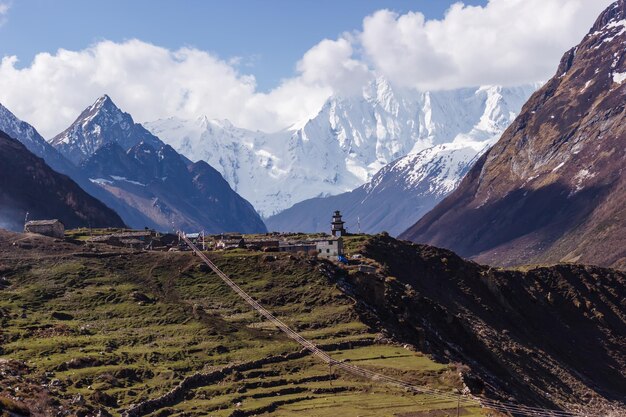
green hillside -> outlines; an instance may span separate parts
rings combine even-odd
[[[0,274],[6,285],[0,286],[0,357],[0,393],[5,409],[27,407],[33,415],[49,415],[64,407],[74,415],[89,415],[101,410],[102,415],[119,415],[134,404],[159,398],[194,373],[213,375],[212,380],[178,392],[177,397],[149,410],[155,416],[235,416],[267,413],[277,416],[423,416],[427,410],[449,410],[438,415],[456,415],[456,402],[417,395],[333,371],[306,354],[299,354],[299,346],[253,313],[235,294],[189,252],[135,252],[109,247],[92,248],[86,245],[2,232],[0,239]],[[242,251],[212,252],[209,257],[236,282],[283,321],[340,359],[380,372],[452,392],[463,387],[457,365],[436,363],[425,355],[391,343],[363,322],[352,298],[338,288],[333,266],[309,257]],[[481,415],[479,408],[461,408],[461,416]],[[358,237],[346,245],[353,249],[360,244]]]

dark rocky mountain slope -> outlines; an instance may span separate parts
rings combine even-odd
[[[7,108],[0,104],[0,129],[12,138],[16,139],[22,143],[30,152],[43,159],[51,168],[60,173],[70,176],[76,181],[77,170],[75,166],[46,141],[33,126],[19,119]]]
[[[68,227],[90,226],[95,227],[124,227],[122,219],[112,210],[85,192],[71,179],[53,170],[41,159],[29,151],[24,145],[0,131],[0,227],[16,230],[22,230],[26,212],[30,213],[30,219],[47,219],[56,218],[60,220]]]
[[[562,265],[524,270],[501,270],[466,261],[450,251],[396,240],[387,236],[377,236],[367,240],[359,251],[364,257],[377,261],[378,273],[350,273],[339,285],[361,303],[360,311],[372,326],[383,329],[394,340],[416,345],[420,350],[434,354],[438,358],[469,365],[465,380],[474,393],[505,401],[511,399],[529,405],[573,410],[606,411],[614,405],[624,411],[626,402],[626,273],[615,270],[579,265]]]
[[[232,231],[249,232],[266,232],[265,226],[251,204],[234,192],[220,174],[204,162],[190,163],[176,152],[168,145],[163,145],[156,149],[147,143],[141,142],[126,151],[119,144],[112,142],[101,147],[81,165],[82,172],[107,192],[144,214],[148,226],[163,230],[171,230],[172,227],[195,231],[204,230],[212,233]]]
[[[626,268],[626,107],[626,0],[619,0],[604,11],[580,44],[565,54],[555,76],[527,102],[520,115],[507,130],[497,144],[478,160],[456,190],[413,226],[402,234],[402,238],[448,248],[464,256],[495,265],[509,265],[535,263],[577,262]]]
[[[0,103],[0,130],[4,131],[9,136],[21,142],[31,152],[42,159],[54,170],[69,177],[74,181],[85,191],[98,199],[119,214],[126,224],[143,227],[151,224],[150,220],[135,208],[118,199],[90,181],[88,177],[76,166],[45,140],[33,126],[26,122],[21,120]]]

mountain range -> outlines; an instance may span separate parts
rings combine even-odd
[[[437,106],[441,118],[448,117],[447,126],[461,126],[459,119],[466,123],[450,141],[428,147],[417,152],[413,152],[388,164],[375,174],[371,180],[352,191],[333,196],[316,198],[303,201],[284,211],[267,219],[266,223],[271,230],[317,232],[327,229],[328,215],[332,210],[341,210],[346,218],[348,230],[355,232],[376,233],[383,231],[396,235],[404,231],[456,187],[474,161],[497,140],[519,111],[526,97],[530,96],[536,86],[529,86],[517,88],[492,87],[445,93],[456,98],[444,106]],[[461,106],[473,117],[461,116],[455,111]]]
[[[515,88],[487,87],[440,92],[417,93],[397,88],[380,77],[355,97],[331,97],[315,117],[279,132],[267,133],[237,128],[229,122],[202,118],[188,122],[174,118],[145,124],[147,129],[118,108],[106,94],[84,110],[69,127],[48,142],[31,126],[17,118],[4,107],[0,107],[0,125],[56,170],[73,178],[81,187],[119,213],[129,226],[171,230],[173,223],[179,227],[212,231],[240,230],[246,232],[267,230],[254,209],[264,216],[284,212],[267,220],[271,229],[283,231],[321,231],[327,229],[328,215],[337,208],[346,212],[349,228],[372,232],[387,230],[395,234],[404,230],[454,188],[473,160],[492,144],[515,116],[522,104],[537,86],[533,85]],[[174,186],[162,184],[164,176],[152,164],[149,179],[141,171],[144,166],[130,150],[141,143],[155,153],[169,157],[161,164],[179,168]],[[207,174],[196,177],[201,181],[211,179],[212,184],[195,184],[189,173],[198,170]],[[253,209],[246,200],[237,198],[237,193],[253,202]],[[228,183],[210,170],[216,168]],[[220,195],[209,193],[212,188],[219,191]]]
[[[626,0],[618,0],[603,13],[579,45],[565,53],[554,77],[530,98],[520,114],[498,142],[477,161],[457,189],[400,237],[448,248],[464,256],[495,265],[512,265],[534,263],[577,262],[626,268],[626,145]]]
[[[537,86],[533,85],[511,88],[485,87],[433,92],[417,92],[395,87],[384,79],[378,78],[363,89],[362,94],[349,97],[331,96],[315,117],[275,133],[266,133],[238,128],[228,121],[211,120],[205,117],[193,120],[167,119],[146,123],[146,128],[169,144],[180,153],[193,160],[204,160],[217,169],[235,190],[252,203],[262,216],[269,217],[282,211],[303,200],[340,194],[354,190],[372,179],[380,169],[401,157],[443,144],[490,141],[502,133]],[[316,220],[300,222],[295,219],[284,223],[270,222],[279,229],[313,230],[312,224],[319,224]],[[475,156],[476,152],[470,152],[469,161]],[[408,191],[419,187],[412,184]],[[473,144],[466,149],[474,149],[477,145]],[[418,218],[412,217],[407,226]]]
[[[4,107],[0,105],[0,127],[25,144],[33,153],[42,158],[54,169],[74,179],[83,189],[115,210],[128,226],[136,228],[150,227],[160,230],[179,228],[185,230],[204,230],[211,233],[231,231],[252,232],[265,232],[266,228],[259,216],[251,205],[233,191],[219,173],[204,162],[192,163],[134,121],[130,115],[121,111],[106,94],[83,111],[72,125],[48,142],[29,124],[20,120]]]

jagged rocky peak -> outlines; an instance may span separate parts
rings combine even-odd
[[[591,33],[602,31],[608,27],[608,29],[619,26],[626,27],[626,22],[623,21],[626,19],[626,0],[617,0],[600,15],[592,28]]]
[[[88,108],[84,111],[88,114],[95,114],[101,111],[113,113],[118,114],[122,113],[120,109],[116,106],[110,97],[106,94],[105,94],[99,98]]]
[[[92,155],[102,146],[111,142],[117,142],[122,148],[126,150],[142,141],[157,147],[161,146],[162,142],[146,130],[139,124],[135,123],[131,115],[122,111],[108,95],[103,95],[81,113],[72,125],[51,140],[51,144],[75,164],[79,164]]]

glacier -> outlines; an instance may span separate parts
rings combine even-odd
[[[205,116],[189,120],[171,118],[142,123],[150,132],[193,161],[204,160],[219,171],[235,191],[251,202],[263,217],[270,217],[306,199],[335,195],[353,190],[371,180],[382,167],[406,155],[415,154],[438,145],[491,141],[503,132],[538,85],[527,85],[515,87],[487,86],[446,91],[422,92],[394,86],[383,78],[377,78],[364,87],[361,94],[349,97],[331,96],[315,117],[302,121],[280,131],[271,133],[238,128],[227,120],[214,120]],[[484,148],[478,145],[469,148]]]

